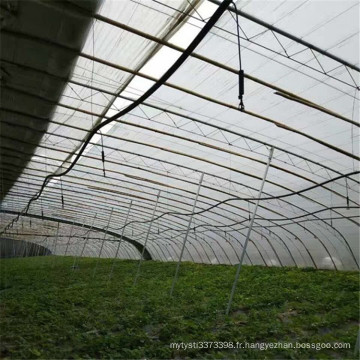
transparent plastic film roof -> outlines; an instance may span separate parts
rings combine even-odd
[[[1,236],[26,240],[46,246],[56,255],[68,255],[178,261],[185,239],[187,243],[181,260],[215,264],[237,264],[241,256],[250,224],[252,228],[244,260],[249,265],[310,267],[348,270],[359,269],[359,1],[241,1],[230,3],[192,52],[186,51],[204,30],[223,2],[190,0],[126,1],[104,0],[92,19],[85,43],[76,60],[59,102],[55,103],[50,123],[25,168],[3,200],[1,206]],[[79,3],[69,3],[66,15],[76,17],[89,16]],[[185,53],[185,60],[156,90],[143,99]],[[71,50],[54,40],[46,45],[65,52]],[[122,112],[121,116],[101,126],[104,122]],[[46,71],[49,82],[57,76]],[[49,2],[47,6],[57,8],[56,3]],[[41,37],[33,37],[32,42],[41,41]],[[127,111],[131,103],[137,106]],[[12,156],[24,156],[20,151]],[[23,96],[35,96],[29,92]]]

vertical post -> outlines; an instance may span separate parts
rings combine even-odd
[[[137,283],[137,282],[140,272],[141,265],[142,263],[143,257],[148,240],[152,225],[155,214],[157,207],[161,191],[159,189],[157,196],[156,202],[155,205],[150,222],[147,233],[144,245],[142,251],[138,266],[134,281],[134,287]]]
[[[24,243],[26,244],[25,249],[25,257],[28,257],[29,255],[29,242],[27,241]]]
[[[22,254],[21,257],[26,257],[26,241],[24,240],[22,240],[22,244],[21,249],[22,250],[21,253]]]
[[[68,241],[66,247],[64,256],[68,255],[67,254],[68,249],[70,242],[72,234],[74,224],[75,220],[74,220],[72,224],[70,229],[70,233]]]
[[[105,241],[106,237],[109,227],[112,216],[113,210],[113,208],[112,208],[110,213],[107,225],[103,238],[100,249],[98,258],[97,259],[93,273],[93,275],[94,277],[97,269],[97,268],[99,260],[101,256],[102,251]]]
[[[12,239],[13,251],[13,257],[15,258],[16,257],[16,253],[17,253],[15,249],[15,243],[14,239]]]
[[[54,256],[56,252],[58,238],[59,232],[59,223],[60,225],[59,221],[57,225],[57,230],[55,239],[54,252]],[[55,261],[55,257],[54,260],[52,264],[52,268],[54,267]]]
[[[49,256],[51,252],[49,246],[48,242],[49,243],[48,239],[49,240],[48,236],[47,236],[44,241],[45,245],[44,245],[47,251],[47,256]],[[46,239],[46,244],[45,242]]]
[[[266,179],[269,167],[272,159],[274,149],[275,148],[271,147],[265,171],[259,191],[258,196],[249,226],[246,238],[240,260],[237,270],[230,297],[226,311],[226,315],[228,315],[230,311],[232,303],[240,273],[243,261],[246,254],[247,247],[252,229],[260,199]]]
[[[128,222],[128,220],[132,205],[132,200],[131,200],[129,205],[125,221],[122,231],[121,237],[118,243],[115,255],[113,260],[112,263],[111,269],[109,275],[109,279],[111,279],[114,269],[116,259],[118,255],[120,248],[121,243],[123,239],[125,228]]]
[[[74,254],[74,261],[72,267],[73,270],[75,270],[76,261],[77,257],[78,256]],[[81,230],[83,229],[85,224],[86,216],[84,216],[84,220],[82,225],[81,226]],[[77,243],[76,244],[77,246]]]
[[[36,257],[38,257],[40,253],[41,240],[38,242],[36,242],[36,250],[35,248]]]
[[[89,230],[85,239],[85,240],[82,250],[80,254],[80,258],[82,257],[88,241],[90,235],[96,219],[97,213],[95,213],[92,223],[92,224]]]
[[[43,246],[43,245],[45,241],[46,236],[41,240],[43,241],[39,241],[38,245],[37,256],[42,256],[43,254],[43,250],[42,252]]]
[[[58,221],[58,227],[57,225],[55,240],[54,251],[54,255],[55,255],[57,243],[57,241],[59,237],[59,232],[60,224]]]
[[[177,265],[170,292],[170,296],[172,296],[178,276],[180,266],[185,248],[186,243],[191,225],[193,217],[193,214],[195,210],[197,202],[201,187],[204,175],[204,173],[201,173],[201,174],[196,195],[193,205],[192,210],[192,212],[190,216],[187,229],[184,240],[183,242],[181,251]]]

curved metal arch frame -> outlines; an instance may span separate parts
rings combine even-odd
[[[313,201],[315,200],[311,199],[307,198],[309,199],[308,200]],[[346,240],[343,236],[343,238],[346,243]],[[320,205],[322,205],[321,203]],[[293,206],[295,206],[294,204]],[[281,215],[281,214],[280,213],[280,215]],[[351,252],[351,249],[350,250]],[[353,254],[352,253],[352,255],[353,255]],[[355,261],[356,263],[356,260]]]
[[[220,244],[217,240],[214,240],[222,250],[223,252],[224,250],[222,248]],[[239,241],[239,240],[236,239],[239,245],[242,247],[242,245]],[[264,238],[266,238],[267,242],[269,242],[269,241],[265,235]],[[227,255],[224,251],[225,256],[227,257]],[[190,255],[190,257],[192,257],[191,253],[189,253]],[[275,251],[275,256],[277,256],[275,250],[274,253]],[[169,241],[173,239],[172,237],[172,239],[168,239]],[[249,261],[251,262],[251,260],[249,257]],[[174,222],[171,223],[174,225]],[[261,254],[260,252],[260,256],[262,256]],[[259,251],[258,247],[257,250]],[[212,236],[209,237],[212,238]],[[206,240],[204,239],[203,239],[204,241]],[[180,224],[179,226],[181,226]],[[256,230],[255,232],[257,232]],[[180,230],[181,232],[181,229]]]
[[[332,259],[332,256],[329,252],[324,244],[322,242],[322,244],[324,247],[330,258]],[[314,237],[314,238],[318,239],[315,235],[314,233],[313,233],[308,229],[304,227],[303,226],[304,230],[305,230],[310,232]],[[296,235],[291,233],[288,229],[287,232],[288,230],[291,234],[291,235],[296,237]],[[275,232],[272,233],[281,239]],[[308,250],[304,244],[302,245],[306,248],[307,252],[309,251]],[[312,260],[313,262],[313,260],[310,254],[308,253],[309,254]],[[274,251],[276,255],[277,257],[277,255],[276,251]],[[264,235],[263,233],[263,237],[265,237]],[[268,238],[267,241],[269,241]],[[301,241],[300,238],[299,241]]]
[[[314,233],[313,235],[315,236]]]
[[[110,137],[125,141],[136,143],[146,146],[157,148],[159,148],[151,144],[148,144],[132,140],[121,138],[114,136],[108,136]],[[216,165],[214,166],[218,166],[226,168],[229,170],[233,171],[234,169],[225,166],[220,164],[214,163],[205,159],[196,157],[197,160],[210,163]],[[336,192],[331,189],[324,187],[326,189],[331,192],[333,192],[338,196],[345,197],[345,195],[342,195]],[[273,184],[274,185],[279,186],[291,191],[291,190],[277,183],[272,182],[268,182]],[[239,171],[241,172],[240,173],[244,174],[248,176],[256,177],[257,176],[244,172]],[[159,149],[171,152],[173,152],[169,149],[166,149],[162,147]],[[192,157],[191,155],[185,154],[179,154],[185,156]],[[107,146],[105,147],[109,148],[113,150],[117,150],[111,147]],[[315,200],[311,199],[311,201],[316,202]],[[241,154],[237,154],[237,155],[241,157]],[[240,172],[238,171],[240,170],[235,170],[235,172]],[[174,153],[178,154],[180,153],[176,152]],[[137,154],[135,155],[139,156],[141,155]],[[311,180],[307,180],[311,182],[313,181]],[[350,201],[354,202],[356,204],[353,200]],[[321,205],[321,203],[318,204]],[[63,136],[58,136],[61,137]]]
[[[134,143],[143,144],[141,145],[157,148],[157,147],[152,144],[148,144],[140,142],[133,140],[121,138],[117,136],[112,135],[108,135],[109,138],[114,138],[118,140],[126,141]],[[328,191],[333,192],[338,196],[345,197],[344,195],[335,192],[331,189],[327,189]],[[196,157],[197,159],[198,160],[207,162],[212,163],[212,162],[206,160],[201,158]],[[185,156],[191,157],[190,155],[186,154],[181,154],[177,152],[174,153]],[[107,148],[111,148],[109,149],[115,150],[117,150],[109,146],[104,146]],[[242,154],[236,153],[237,156],[244,157]],[[301,177],[302,176],[295,173],[293,173],[293,175]],[[222,166],[217,164],[214,164],[222,167],[227,168],[226,166]],[[85,131],[84,129],[78,128],[76,129],[80,130]],[[165,150],[165,148],[161,147],[160,150]],[[75,141],[80,141],[77,139],[72,139]],[[166,150],[171,152],[171,150],[170,149],[166,149]],[[251,176],[250,174],[246,173],[245,172],[246,175]],[[64,136],[58,135],[55,136],[63,137]],[[257,160],[257,162],[262,162],[259,160]],[[229,170],[235,170],[230,168],[229,168]],[[278,186],[278,185],[279,184],[275,183],[274,184]],[[30,96],[32,95],[30,94],[26,94]],[[74,107],[73,110],[77,110]],[[308,179],[307,179],[309,181],[313,181]],[[97,145],[95,144],[93,143],[93,145]],[[81,111],[82,113],[82,110],[78,110]],[[350,201],[354,202],[353,200]]]
[[[336,195],[344,198],[346,196],[344,195],[340,194],[334,191],[331,190],[333,189],[329,189],[325,187],[323,187],[327,190],[335,193]],[[115,148],[104,146],[111,149],[115,151],[117,150]],[[123,166],[133,167],[132,166],[128,164],[123,164]],[[309,181],[316,184],[317,183],[310,179],[307,181]],[[137,153],[136,153],[137,157],[138,156],[145,156]],[[152,158],[152,160],[160,161],[158,159]],[[179,166],[181,167],[181,165],[174,164],[175,166]],[[41,145],[38,147],[42,147],[47,148]],[[133,166],[134,168],[138,168],[139,170],[139,167],[137,167]],[[60,137],[65,138],[67,137],[60,136]],[[145,170],[149,172],[151,170]],[[150,146],[152,145],[146,144]],[[211,175],[209,176],[213,176],[215,175]],[[356,203],[352,200],[352,202]],[[185,168],[183,165],[182,167]],[[96,158],[94,157],[93,157],[94,159]],[[54,159],[54,160],[58,161],[55,159]],[[159,172],[156,173],[159,174]],[[131,153],[134,154],[135,154],[135,153]],[[115,138],[117,138],[116,136]],[[64,152],[63,150],[62,152]],[[239,156],[241,156],[240,154]],[[95,168],[94,166],[93,168]],[[84,156],[85,158],[85,155]]]
[[[43,241],[39,240],[41,241],[36,240],[36,243],[40,243],[45,242],[46,239],[47,241],[47,245],[49,249],[51,247],[48,241],[50,237],[62,237],[58,235],[49,236],[51,235],[43,235],[35,234],[37,235],[32,235],[36,238],[42,236],[40,237],[45,237]],[[82,247],[83,243],[80,241],[83,240],[87,235],[87,231],[85,234],[81,235],[76,235],[74,234],[73,238],[76,241],[71,244],[72,245],[76,245],[79,243]],[[136,255],[135,251],[136,247],[129,243],[125,241],[121,243],[124,244],[122,245],[129,247],[134,254],[135,258],[139,258]],[[66,244],[58,244],[58,247],[65,246],[68,248],[71,236],[69,236],[69,240]],[[128,251],[127,249],[126,251],[128,254],[129,259],[133,258],[132,257]],[[102,238],[95,238],[101,241],[104,239]],[[92,229],[88,231],[92,231],[96,232],[96,231]],[[68,237],[67,235],[61,235],[64,237]],[[57,224],[57,221],[50,220],[52,221],[50,222],[56,222]],[[65,251],[64,255],[66,256],[67,252]],[[114,241],[109,239],[108,242]],[[82,229],[83,227],[81,224],[80,228]],[[91,240],[90,236],[87,238]],[[41,219],[42,222],[45,219]],[[77,256],[74,253],[73,256]]]
[[[83,224],[73,221],[57,218],[52,217],[33,214],[27,213],[22,215],[30,218],[34,218],[43,220],[52,221],[59,223],[68,224],[68,225],[75,224],[73,225],[89,229],[93,229],[95,231],[101,232],[105,232],[105,229],[99,228],[95,226],[91,227],[91,225]],[[121,235],[111,231],[106,231],[109,235],[117,238],[121,238],[122,240],[127,242],[134,246],[139,252],[140,254],[144,253],[144,260],[151,260],[152,258],[148,250],[144,248],[142,244],[129,238],[125,236],[121,237]],[[21,213],[9,210],[0,210],[0,213],[3,213],[15,215],[19,215]]]
[[[215,241],[221,249],[222,249],[222,248],[221,244],[217,241],[215,239]],[[271,244],[269,245],[273,248],[275,256],[277,257],[276,251],[275,250],[272,246]],[[269,244],[269,241],[266,236],[262,236],[265,238],[266,238],[266,239]],[[237,241],[240,245],[241,246],[243,245],[237,240]],[[227,255],[224,251],[224,254],[227,258]],[[274,235],[278,236],[278,235],[274,233]],[[228,259],[229,261],[230,263],[230,259]],[[252,260],[250,259],[249,259],[250,261]],[[281,263],[281,261],[278,262]]]

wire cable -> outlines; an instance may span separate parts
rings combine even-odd
[[[125,227],[131,224],[137,223],[138,224],[145,224],[150,222],[155,221],[167,215],[186,216],[199,215],[206,212],[218,207],[223,204],[225,204],[234,201],[265,201],[281,199],[292,196],[299,195],[303,193],[325,185],[336,181],[343,178],[348,178],[354,175],[360,174],[360,171],[356,171],[345,174],[339,176],[328,180],[318,184],[308,187],[298,191],[276,196],[271,196],[260,198],[246,198],[234,197],[226,199],[215,204],[205,209],[195,212],[188,213],[172,212],[166,212],[156,217],[152,220],[136,221],[132,221],[119,228],[114,230],[121,230]],[[22,213],[19,213],[17,217],[12,220],[4,229],[0,234],[4,233],[8,228],[12,227],[14,222],[17,222]],[[303,216],[307,216],[311,214],[306,214]],[[324,208],[327,210],[330,208]]]
[[[233,201],[265,201],[281,199],[292,196],[299,195],[303,193],[314,189],[318,187],[322,187],[327,184],[338,180],[344,178],[355,175],[360,173],[360,171],[356,171],[354,172],[348,173],[326,181],[303,189],[296,192],[293,192],[286,194],[261,198],[246,198],[234,197],[226,199],[215,204],[205,209],[196,212],[190,213],[170,212],[166,212],[154,218],[153,220],[135,221],[130,222],[119,228],[114,230],[120,230],[129,225],[135,223],[140,223],[144,224],[151,221],[155,221],[167,215],[186,216],[200,215],[201,214],[211,210],[223,204]],[[303,215],[308,216],[309,214]]]

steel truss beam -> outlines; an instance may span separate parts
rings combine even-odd
[[[159,130],[153,129],[153,128],[137,124],[132,124],[131,122],[120,120],[116,120],[118,123],[143,129],[149,131],[155,132],[164,135],[178,138],[182,140],[191,142],[223,152],[260,163],[264,164],[263,160],[258,159],[209,144],[195,140],[190,139],[183,136],[178,136],[174,134]],[[141,142],[135,140],[107,134],[107,137],[128,142],[151,147],[160,150],[164,150],[168,152],[187,157],[214,165],[222,167],[235,172],[261,180],[261,177],[237,169],[233,169],[227,166],[203,158],[166,148],[147,143]],[[315,181],[302,175],[276,165],[272,165],[270,166],[289,174],[301,178],[314,184],[318,184]],[[49,133],[46,134],[74,141],[81,142],[79,139],[61,135]],[[62,104],[56,104],[80,112],[89,113],[89,112]],[[14,91],[19,92],[30,97],[35,95],[15,89],[11,89]],[[325,187],[324,188],[340,197],[344,197],[345,196]],[[87,130],[79,127],[71,126],[73,128],[83,131],[87,131]],[[281,186],[280,184],[271,182],[268,182],[277,186]],[[17,141],[17,139],[4,136],[4,138],[8,138]],[[20,125],[16,125],[19,127],[27,128],[26,126]],[[41,131],[34,128],[31,128],[32,131]],[[99,144],[90,142],[89,143],[94,146]],[[113,149],[113,148],[105,145],[104,148]],[[41,98],[42,100],[51,102],[47,99]],[[60,125],[63,123],[53,122]],[[97,115],[99,114],[91,113],[93,115]],[[4,123],[8,123],[5,120]],[[29,115],[34,118],[36,117]]]
[[[267,50],[286,59],[290,59],[296,63],[306,67],[339,82],[358,90],[359,88],[355,81],[353,77],[350,73],[347,66],[345,64],[344,66],[353,81],[354,85],[347,82],[339,78],[329,74],[331,71],[336,69],[337,67],[327,72],[325,71],[316,55],[315,56],[314,50],[309,48],[314,58],[320,66],[321,70],[317,68],[297,60],[292,57],[298,53],[290,55],[286,52],[286,50],[275,33],[276,31],[268,29],[274,36],[276,40],[280,45],[285,53],[277,51],[270,48],[253,40],[257,35],[253,36],[249,38],[241,28],[240,29],[245,36],[240,36],[240,38],[263,49]],[[235,37],[238,35],[230,31],[220,27],[214,26],[215,29],[222,31]],[[270,60],[274,60],[273,58],[260,53],[248,47],[246,49],[257,54],[265,57]],[[156,0],[152,0],[164,6],[172,9],[178,12],[182,12],[180,10]],[[230,41],[228,38],[215,33],[214,35],[220,37],[226,41]],[[192,15],[187,15],[188,17],[198,19]],[[236,21],[232,14],[234,11],[229,10],[234,20]],[[277,61],[280,65],[288,66],[284,64]],[[295,71],[299,71],[298,69],[290,68]],[[343,64],[338,65],[342,66]],[[315,80],[319,81],[318,79]]]
[[[234,135],[238,136],[241,138],[247,139],[268,147],[273,146],[269,143],[265,142],[226,128],[203,121],[192,116],[185,115],[150,103],[144,102],[143,105],[160,111],[187,119],[197,124],[197,123]],[[6,61],[2,61],[4,62],[18,67],[27,70],[52,77],[62,81],[71,83],[75,85],[101,92],[115,97],[117,94],[110,91],[72,80],[67,81],[66,79],[50,73],[26,66]],[[334,169],[303,156],[284,149],[280,147],[274,146],[274,149],[298,158],[330,171],[334,172],[340,175],[341,173]],[[7,111],[30,117],[37,118],[33,115],[27,114],[16,110],[3,108],[4,111]],[[53,123],[76,129],[82,129],[71,125],[59,123],[55,121],[52,121]],[[122,95],[119,95],[118,97],[129,101],[133,101],[133,99]],[[71,109],[77,109],[76,111],[82,112],[86,114],[92,115],[81,109],[73,108]],[[34,94],[26,93],[30,96]],[[63,108],[68,105],[63,104]],[[15,91],[20,91],[19,89],[15,89]],[[92,114],[98,116],[98,114]]]
[[[194,143],[199,145],[205,147],[236,156],[262,164],[266,164],[266,162],[262,160],[227,149],[201,141],[196,140],[169,132],[152,128],[152,127],[139,124],[135,124],[129,121],[121,120],[115,120],[116,123],[138,128],[143,130],[148,131],[182,140],[182,141]],[[307,181],[316,184],[314,180],[277,165],[271,164],[271,167]],[[33,131],[63,138],[69,140],[71,140],[82,143],[82,139],[73,138],[69,136],[63,136],[59,134],[55,134],[41,131],[34,128],[18,124],[17,127],[29,129]],[[75,111],[81,112],[97,116],[101,116],[100,114],[94,113],[90,113],[81,109],[72,107],[61,103],[57,103],[55,104],[61,107],[65,107]],[[104,136],[124,141],[137,143],[135,140],[124,138],[114,135],[109,135],[105,134]],[[27,96],[36,96],[30,93],[11,88],[12,91],[15,91]],[[88,132],[85,128],[76,127],[77,130]],[[167,149],[166,150],[177,154],[184,155],[184,153],[175,152]],[[8,123],[6,120],[2,122],[13,126],[13,123]],[[52,121],[52,123],[62,125],[60,122]],[[45,98],[41,98],[42,100],[51,102],[50,100]],[[138,115],[135,116],[144,119],[148,118],[143,118]],[[259,180],[262,178],[254,176]],[[196,157],[198,161],[201,158]],[[195,155],[191,157],[195,159]],[[93,146],[95,144],[90,142]],[[143,145],[146,143],[140,143]],[[147,146],[151,146],[149,143]],[[152,145],[153,147],[157,146]]]
[[[256,23],[268,29],[288,38],[308,48],[320,53],[325,56],[330,58],[341,64],[350,68],[360,73],[360,68],[332,54],[327,51],[320,48],[308,42],[285,31],[270,24],[266,23],[266,22],[251,15],[241,10],[237,9],[233,7],[230,7],[229,10],[234,13],[238,15]],[[211,2],[219,6],[222,1],[216,0],[208,0]]]
[[[229,170],[236,171],[234,172],[239,172],[245,175],[257,178],[256,175],[253,175],[246,172],[242,172],[239,170],[235,170],[231,168],[229,168],[221,164],[215,163],[205,159],[196,157],[188,154],[178,153],[180,152],[175,152],[178,155],[181,155],[196,159],[202,161],[207,162],[211,164],[226,168]],[[107,135],[110,137],[116,138],[116,139],[125,141],[132,142],[146,146],[151,146],[149,147],[157,148],[161,150],[165,150],[170,152],[174,152],[173,150],[169,149],[165,149],[164,147],[158,147],[154,145],[131,140],[124,138],[117,137],[112,135]],[[325,187],[324,188],[326,189],[331,192],[332,192],[338,196],[345,198],[345,196]],[[292,190],[277,183],[274,183],[269,181],[269,183],[273,183],[272,184],[283,188],[287,190],[292,191]],[[322,205],[322,204],[303,195],[300,195],[303,197],[309,200],[319,204]],[[312,180],[304,177],[303,178],[315,184],[317,183]],[[292,173],[293,175],[301,177],[302,176],[295,174],[297,173]],[[235,154],[241,157],[242,157],[242,155],[237,153]],[[71,138],[67,136],[66,139],[71,139]],[[58,135],[54,135],[57,136],[62,137],[64,136]],[[107,148],[113,149],[113,148],[105,146]],[[77,141],[77,139],[73,138],[73,140]],[[97,144],[91,143],[95,146]],[[352,199],[351,202],[355,203],[356,204]],[[256,161],[260,162],[262,161],[258,160]],[[12,140],[16,141],[16,139]],[[151,131],[150,127],[149,130]]]
[[[235,106],[206,96],[165,81],[163,84],[164,85],[202,99],[248,115],[272,124],[287,131],[291,132],[304,137],[321,145],[341,154],[354,159],[360,161],[360,157],[346,151],[322,140],[289,126],[265,116],[246,110],[241,110]],[[88,59],[132,74],[153,81],[156,85],[159,80],[153,77],[141,73],[137,71],[126,68],[84,53],[79,53],[73,49],[64,45],[42,38],[19,32],[15,32],[8,30],[3,30],[3,33],[17,38],[21,38],[45,44],[46,45],[56,47],[60,49],[72,52],[75,52],[80,56]],[[135,108],[137,106],[135,103],[140,101],[140,98],[131,105]],[[8,88],[6,85],[1,87]],[[106,120],[110,121],[110,118]]]

